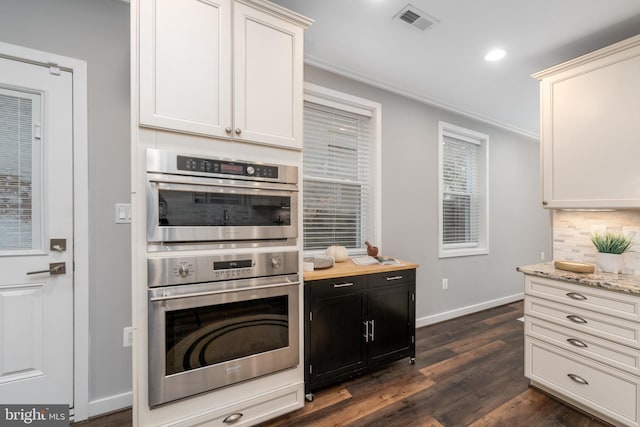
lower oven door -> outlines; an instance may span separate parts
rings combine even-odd
[[[299,363],[299,317],[298,306],[299,282],[243,290],[216,291],[220,285],[204,284],[158,288],[149,290],[149,403],[151,407],[295,366]],[[178,290],[182,295],[171,295]]]
[[[297,226],[298,192],[296,185],[269,183],[256,183],[198,177],[189,177],[187,182],[178,182],[182,177],[178,178],[155,174],[149,174],[147,188],[147,239],[149,243],[174,242],[216,242],[270,240],[283,240],[297,238]]]

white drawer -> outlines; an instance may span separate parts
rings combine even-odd
[[[161,424],[166,427],[190,427],[205,426],[209,427],[242,426],[251,426],[303,407],[304,403],[304,383],[299,383],[286,386],[263,394],[258,397],[231,405],[224,408],[219,408],[212,412],[171,423]]]
[[[574,354],[541,342],[533,338],[525,337],[525,375],[535,382],[539,383],[552,391],[560,397],[565,397],[576,402],[585,409],[597,415],[601,414],[626,426],[639,426],[638,401],[640,394],[640,386],[638,378]]]
[[[640,348],[640,324],[591,311],[574,307],[544,299],[531,296],[525,296],[525,314],[535,317],[573,329],[625,345]]]
[[[584,333],[557,325],[534,317],[525,317],[525,333],[530,336],[552,344],[575,353],[595,360],[636,375],[640,375],[640,352],[636,349],[625,346]]]
[[[535,276],[525,275],[525,294],[530,295],[567,304],[575,307],[587,309],[633,321],[640,321],[640,297],[613,291],[600,289],[587,286],[574,284]]]

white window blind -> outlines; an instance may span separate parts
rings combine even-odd
[[[488,222],[487,195],[488,137],[472,131],[440,122],[440,183],[441,187],[440,202],[440,257],[488,254]]]
[[[324,249],[332,245],[340,245],[350,248],[361,248],[372,233],[369,215],[373,210],[370,205],[373,198],[370,172],[371,168],[371,145],[369,131],[369,117],[310,102],[305,102],[304,113],[304,145],[303,158],[304,180],[303,214],[304,218],[304,250]]]
[[[444,245],[455,245],[478,246],[480,237],[480,221],[478,184],[480,179],[479,170],[479,165],[481,150],[481,146],[476,143],[461,140],[444,134],[443,143],[443,239]]]

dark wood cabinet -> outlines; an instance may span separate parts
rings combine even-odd
[[[393,361],[408,357],[413,364],[415,353],[415,269],[390,272],[310,281],[305,281],[305,391],[308,400],[312,400],[314,391],[326,385],[340,381]]]

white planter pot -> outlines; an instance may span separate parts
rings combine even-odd
[[[604,272],[617,274],[621,272],[624,264],[623,254],[616,254],[604,253],[596,252],[596,262],[598,267],[600,271]]]

